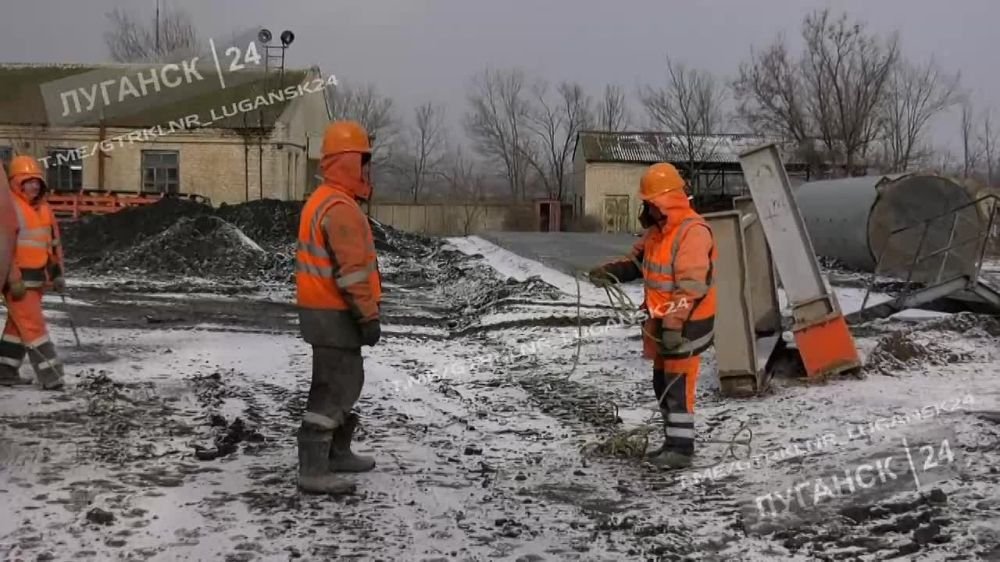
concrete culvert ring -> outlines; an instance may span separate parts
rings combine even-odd
[[[923,260],[914,270],[912,281],[927,283],[936,279],[947,280],[966,272],[979,256],[979,233],[986,229],[987,214],[971,203],[979,198],[977,190],[949,178],[933,175],[912,174],[899,176],[871,176],[810,182],[797,187],[796,198],[811,238],[816,254],[861,271],[875,271],[877,259],[883,258],[878,272],[887,276],[906,278],[921,241],[922,222],[938,217],[930,226],[920,252],[922,257],[947,247],[952,239],[952,250]],[[909,229],[890,237],[891,232],[904,228]],[[964,206],[958,213],[947,213]],[[955,228],[952,236],[953,219]]]
[[[869,243],[875,257],[883,256],[878,272],[885,275],[903,277],[907,275],[919,248],[921,260],[912,273],[914,280],[933,281],[940,274],[943,281],[968,271],[978,258],[979,250],[978,237],[985,224],[976,207],[969,204],[975,200],[965,187],[948,178],[937,176],[914,175],[880,185],[878,198],[872,209],[868,224]],[[926,259],[922,258],[950,245],[953,249]],[[963,210],[944,216],[940,215],[964,206]],[[930,219],[925,236],[921,225]],[[904,228],[908,229],[891,236],[891,232]]]

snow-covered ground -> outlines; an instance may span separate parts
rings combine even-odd
[[[834,379],[820,385],[780,378],[766,395],[740,400],[719,397],[712,351],[706,354],[698,384],[698,470],[667,474],[596,445],[656,419],[649,364],[640,358],[637,328],[617,322],[603,291],[581,282],[578,320],[576,279],[472,237],[448,240],[451,248],[415,263],[390,262],[384,341],[366,352],[366,385],[359,409],[364,420],[359,449],[378,458],[376,471],[356,476],[359,495],[335,499],[300,495],[295,488],[295,435],[310,377],[309,350],[296,336],[294,310],[271,296],[212,296],[208,285],[194,287],[199,294],[178,294],[171,283],[147,294],[97,280],[74,284],[71,301],[45,300],[72,384],[66,392],[0,388],[0,503],[0,552],[8,559],[189,559],[578,560],[701,559],[711,560],[840,559],[995,559],[1000,556],[999,381],[996,377],[998,325],[969,316],[888,319],[860,327],[856,342],[871,363],[863,378]],[[771,531],[755,523],[752,511],[759,497],[772,503],[795,485],[845,473],[895,454],[898,491],[879,484],[866,494],[845,494],[808,510],[823,516]],[[918,492],[903,471],[903,437],[914,456],[930,445],[940,463]],[[845,312],[861,304],[857,289],[834,287]],[[727,443],[745,423],[752,431],[751,449],[732,447]],[[77,323],[83,347],[75,349],[67,320]],[[642,301],[638,283],[627,289],[635,302]],[[947,438],[952,460],[941,451]]]

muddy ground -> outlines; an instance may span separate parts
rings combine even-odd
[[[383,342],[366,352],[366,385],[359,407],[363,422],[358,449],[378,459],[376,471],[358,476],[359,494],[337,499],[302,495],[295,488],[295,437],[310,377],[309,349],[298,338],[288,285],[272,284],[266,292],[217,280],[93,277],[73,279],[68,304],[48,296],[48,313],[69,374],[69,389],[47,394],[33,387],[0,390],[0,496],[6,516],[0,519],[0,550],[7,559],[264,560],[547,560],[1000,559],[1000,469],[996,322],[964,315],[885,321],[862,327],[857,342],[871,362],[862,378],[843,378],[816,385],[780,378],[765,395],[744,401],[720,398],[710,352],[699,385],[699,467],[732,460],[724,443],[745,423],[754,431],[749,455],[774,454],[765,464],[692,484],[692,473],[665,474],[600,444],[655,419],[648,366],[638,356],[637,328],[606,323],[617,316],[585,288],[577,324],[577,298],[565,276],[526,260],[515,264],[525,274],[507,278],[514,257],[498,264],[490,245],[475,238],[385,257],[387,284]],[[746,517],[746,504],[796,478],[846,470],[903,437],[916,439],[944,426],[955,446],[954,472],[932,484],[872,498],[845,496],[833,504],[831,515],[762,532]],[[876,420],[949,400],[958,405],[900,427],[846,437]],[[837,446],[786,459],[775,453],[835,433]],[[82,346],[74,346],[69,319],[77,326]]]

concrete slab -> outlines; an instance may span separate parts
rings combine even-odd
[[[639,238],[629,234],[605,233],[533,232],[490,232],[477,235],[515,254],[543,263],[550,267],[571,275],[579,271],[586,271],[600,264],[626,255],[632,246]]]

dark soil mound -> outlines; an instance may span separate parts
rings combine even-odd
[[[95,215],[86,217],[77,222],[68,224],[62,229],[67,257],[71,262],[86,265],[99,261],[111,253],[131,247],[146,237],[158,234],[171,226],[180,218],[212,214],[214,210],[208,206],[185,199],[166,198],[153,205],[133,208],[107,215]]]
[[[181,217],[171,226],[158,234],[147,237],[132,247],[109,254],[101,261],[94,265],[93,269],[107,272],[136,272],[237,280],[262,280],[285,281],[291,277],[291,263],[286,257],[269,252],[245,235],[240,229],[218,217],[210,215],[199,215],[192,217]]]
[[[272,200],[260,200],[234,205],[224,205],[217,209],[184,199],[168,198],[152,205],[124,210],[110,215],[92,216],[64,227],[64,240],[70,267],[101,274],[140,273],[162,277],[201,277],[226,281],[289,281],[292,277],[299,217],[303,203]],[[372,220],[371,224],[379,253],[389,262],[393,256],[407,259],[426,257],[442,244],[433,238],[402,232]]]
[[[417,234],[404,232],[383,224],[369,217],[369,223],[371,227],[376,249],[381,252],[386,252],[406,257],[421,257],[439,248],[443,244],[440,240]]]
[[[302,202],[267,199],[234,205],[222,205],[215,214],[236,226],[252,239],[265,248],[273,248],[294,243],[297,237],[300,215],[303,206]]]
[[[911,368],[917,368],[929,366],[939,366],[966,361],[970,359],[969,354],[953,351],[932,341],[918,342],[917,332],[910,332],[895,332],[880,339],[878,343],[866,360],[866,368],[887,374]]]

